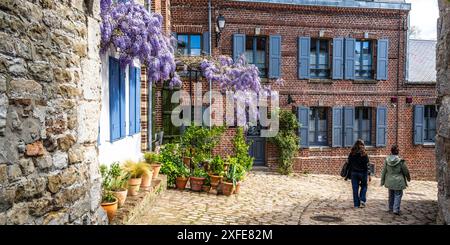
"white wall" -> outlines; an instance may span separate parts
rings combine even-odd
[[[99,157],[100,164],[105,164],[109,165],[115,161],[122,162],[129,159],[135,161],[136,161],[142,158],[141,147],[141,133],[139,133],[129,136],[129,79],[128,68],[126,69],[125,86],[126,103],[125,106],[126,134],[125,138],[110,143],[110,133],[109,110],[109,57],[112,56],[118,58],[118,55],[112,51],[101,56],[101,61],[102,65],[101,69],[102,83],[102,104],[100,118],[100,124]],[[139,67],[139,62],[135,62],[135,66]]]

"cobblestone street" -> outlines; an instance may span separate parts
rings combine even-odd
[[[436,183],[428,181],[413,181],[405,192],[402,202],[402,216],[396,216],[387,212],[387,189],[379,186],[379,179],[373,179],[369,186],[367,207],[363,209],[354,209],[353,207],[350,181],[344,181],[339,176],[315,175],[284,176],[274,173],[256,171],[251,173],[241,185],[241,190],[239,194],[228,197],[188,191],[168,190],[159,197],[150,210],[135,223],[140,224],[268,224],[287,224],[291,225],[304,224],[357,224],[361,225],[376,224],[435,224],[437,212],[437,205],[436,201],[437,191]]]

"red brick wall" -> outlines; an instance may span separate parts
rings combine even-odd
[[[405,42],[408,11],[325,7],[282,5],[262,3],[248,3],[225,1],[213,1],[213,21],[220,12],[226,19],[226,26],[222,34],[220,45],[216,48],[216,35],[213,34],[213,54],[232,55],[232,34],[239,33],[254,35],[256,27],[261,29],[261,35],[281,34],[282,38],[282,76],[286,81],[283,87],[273,85],[274,89],[280,92],[280,107],[290,109],[292,105],[287,105],[287,94],[292,95],[296,106],[368,106],[372,107],[383,106],[388,107],[388,147],[378,148],[371,146],[368,150],[370,158],[376,165],[377,173],[381,171],[383,162],[392,144],[398,144],[401,150],[401,155],[406,159],[414,179],[435,179],[434,147],[413,146],[413,107],[404,101],[407,96],[413,96],[413,104],[435,104],[435,85],[409,85],[404,82]],[[297,75],[297,40],[299,36],[319,37],[319,31],[323,31],[325,38],[342,37],[363,38],[365,32],[369,33],[369,39],[389,38],[389,76],[387,81],[375,81],[368,83],[360,83],[344,80],[298,80]],[[294,170],[300,172],[338,174],[341,166],[348,155],[350,148],[319,148],[301,149],[295,161]],[[171,0],[172,31],[200,33],[208,31],[207,10],[207,0]],[[266,152],[267,165],[275,169],[278,157],[275,147],[268,144]],[[395,96],[399,99],[395,107],[390,103],[390,99]],[[217,151],[223,154],[226,148],[221,145]]]

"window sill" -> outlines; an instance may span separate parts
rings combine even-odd
[[[423,147],[428,148],[434,148],[435,147],[435,143],[431,142],[429,143],[425,143],[424,142]]]
[[[370,79],[364,80],[366,79],[361,79],[359,80],[354,80],[353,83],[356,84],[374,84],[379,83],[377,82],[379,81]]]
[[[334,82],[330,79],[310,79],[309,78],[308,83],[325,84],[331,84]]]
[[[308,151],[316,152],[327,151],[331,151],[332,149],[331,147],[327,146],[311,146],[307,148],[304,148],[310,150]]]

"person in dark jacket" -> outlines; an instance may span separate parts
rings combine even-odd
[[[389,212],[393,212],[394,214],[399,215],[400,213],[400,208],[401,200],[403,195],[403,191],[407,186],[407,181],[411,181],[410,174],[406,164],[404,160],[399,157],[399,149],[397,145],[393,145],[391,149],[391,154],[386,158],[383,169],[381,175],[381,186],[385,186],[389,191]]]
[[[355,143],[351,150],[348,160],[350,166],[351,178],[353,193],[354,208],[364,208],[366,205],[366,196],[368,184],[368,179],[370,178],[368,164],[369,166],[369,158],[365,150],[365,146],[363,141],[359,139]]]

